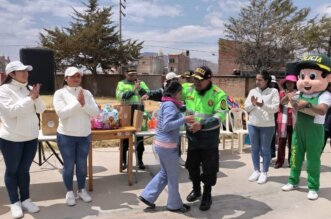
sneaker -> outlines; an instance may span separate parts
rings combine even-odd
[[[260,172],[256,170],[252,173],[252,175],[247,179],[252,182],[258,180],[259,176],[260,176]]]
[[[22,202],[22,208],[30,213],[36,213],[40,211],[40,208],[34,204],[31,200],[32,199],[26,199],[26,200]]]
[[[23,217],[23,213],[21,205],[21,202],[19,201],[15,203],[10,205],[10,206],[12,217],[16,219],[16,218],[20,218]]]
[[[297,185],[294,185],[289,183],[287,184],[283,186],[282,185],[282,190],[285,191],[289,191],[293,190],[297,188]]]
[[[66,203],[68,206],[72,206],[76,205],[76,199],[74,195],[73,191],[69,191],[66,193],[66,197],[65,200],[66,198]]]
[[[318,193],[317,192],[313,190],[309,190],[308,195],[307,193],[307,198],[310,200],[314,200],[318,199]]]
[[[263,184],[267,182],[267,173],[266,172],[262,172],[259,177],[257,183],[259,184]]]
[[[88,203],[86,202],[91,202],[92,200],[91,196],[89,195],[85,189],[82,189],[81,192],[77,192],[77,196],[85,202]]]

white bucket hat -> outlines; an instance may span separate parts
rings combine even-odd
[[[7,75],[12,72],[15,71],[21,71],[25,70],[28,71],[32,71],[33,69],[34,68],[30,65],[24,65],[22,62],[18,61],[13,61],[9,63],[6,66],[5,71],[6,75]]]

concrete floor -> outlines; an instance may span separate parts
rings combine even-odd
[[[331,148],[327,146],[322,158],[320,198],[315,201],[310,201],[306,198],[307,192],[307,174],[303,170],[299,190],[288,192],[281,192],[281,186],[288,181],[289,168],[285,167],[278,169],[270,168],[268,182],[262,185],[247,180],[252,171],[252,166],[249,147],[245,148],[244,153],[240,154],[236,153],[231,154],[228,141],[225,149],[220,148],[220,170],[217,184],[213,189],[213,205],[209,211],[203,212],[199,210],[199,201],[189,204],[193,207],[188,213],[184,214],[173,213],[166,210],[167,189],[162,193],[156,202],[157,208],[153,210],[146,209],[146,206],[136,199],[144,187],[158,170],[158,165],[151,148],[147,145],[144,157],[144,162],[148,166],[147,171],[138,171],[138,183],[131,186],[127,186],[127,174],[118,172],[119,148],[94,148],[94,190],[91,194],[93,199],[92,203],[84,203],[78,200],[75,207],[67,207],[64,203],[65,191],[61,175],[61,165],[54,156],[41,167],[36,164],[31,165],[31,198],[41,209],[40,213],[32,214],[25,213],[24,219],[67,219],[90,218],[106,219],[111,218],[188,218],[221,218],[225,219],[232,218],[244,219],[253,218],[262,218],[273,219],[284,218],[288,219],[295,218],[305,219],[316,218],[323,219],[331,218],[331,212],[329,208],[331,204]],[[0,212],[0,219],[11,218],[8,199],[3,179],[4,167],[3,157],[0,155]],[[191,190],[191,184],[186,170],[180,166],[180,191],[183,201],[186,202],[185,197]]]

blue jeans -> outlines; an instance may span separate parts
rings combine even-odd
[[[148,184],[145,188],[141,195],[145,199],[151,203],[154,203],[160,194],[164,189],[167,184],[168,186],[168,198],[167,205],[168,209],[177,209],[182,208],[183,204],[180,196],[178,187],[179,187],[178,179],[179,175],[179,165],[178,148],[164,148],[155,146],[155,150],[159,156],[160,164],[160,170]]]
[[[38,141],[39,140],[35,139],[23,142],[18,142],[8,141],[0,138],[1,149],[5,163],[6,167],[5,174],[5,183],[8,193],[11,204],[15,203],[18,201],[23,201],[30,198],[29,188],[30,182],[30,176],[29,172],[31,165],[36,153]]]
[[[271,144],[273,136],[275,132],[275,128],[274,126],[270,127],[259,127],[251,125],[248,125],[248,130],[250,138],[252,150],[251,149],[252,160],[254,168],[254,170],[256,170],[260,171],[260,164],[259,160],[261,155],[263,159],[263,167],[262,172],[268,172],[269,167],[271,158]]]
[[[57,133],[57,143],[64,162],[63,169],[63,180],[67,191],[73,191],[73,180],[74,168],[76,164],[76,175],[78,187],[79,191],[80,190],[85,188],[85,184],[87,172],[87,158],[90,144],[91,140],[91,136],[83,137],[77,137],[64,135]]]

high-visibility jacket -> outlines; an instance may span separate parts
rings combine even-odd
[[[212,84],[209,89],[201,94],[195,89],[194,85],[184,88],[182,93],[182,97],[186,105],[187,111],[195,115],[195,120],[200,122],[202,129],[195,133],[194,134],[188,130],[187,135],[190,142],[191,139],[191,146],[199,148],[199,141],[204,141],[210,143],[210,147],[218,147],[219,139],[219,134],[220,128],[224,123],[226,118],[226,114],[228,110],[227,98],[227,94],[217,86]]]
[[[126,80],[119,81],[117,85],[116,92],[116,98],[123,103],[130,104],[141,104],[141,96],[143,96],[149,89],[145,83],[146,82],[140,81],[140,89],[138,89],[134,91],[135,86],[135,82],[132,82],[125,79]]]

